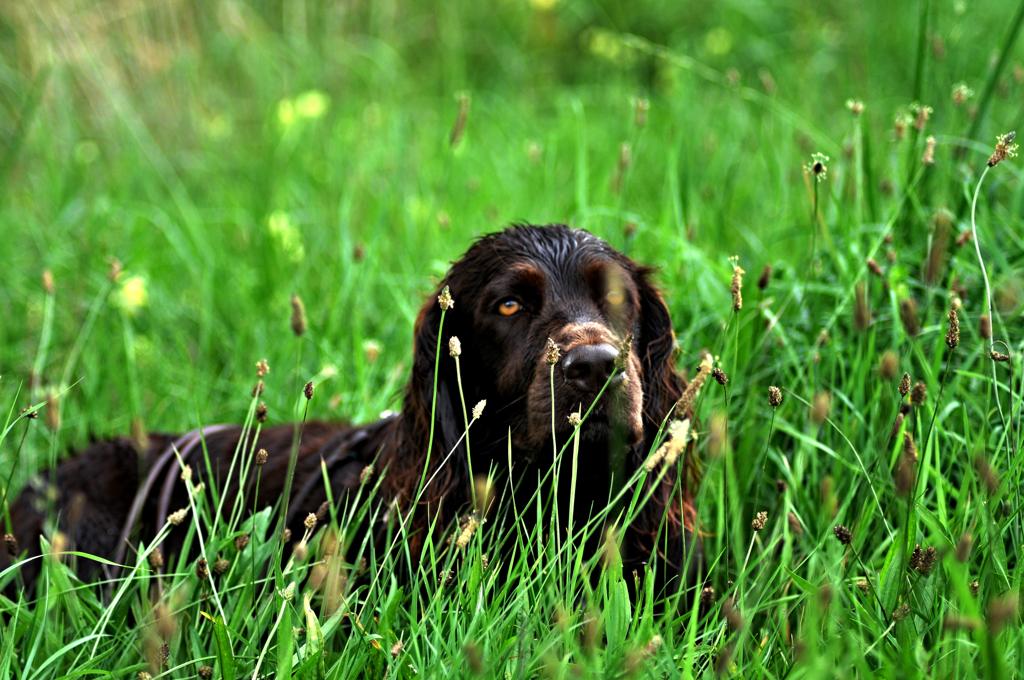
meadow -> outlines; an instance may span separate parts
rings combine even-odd
[[[1024,634],[1020,627],[1024,378],[1024,185],[1009,133],[1024,120],[1024,3],[1002,1],[624,3],[572,0],[327,3],[320,0],[40,2],[0,5],[0,478],[4,498],[94,435],[186,430],[215,422],[254,422],[258,400],[265,402],[271,424],[311,417],[367,422],[401,406],[416,312],[441,275],[476,237],[514,222],[563,222],[591,230],[636,260],[653,266],[676,326],[679,367],[692,376],[707,351],[729,380],[705,384],[699,400],[697,513],[707,559],[700,581],[667,598],[616,565],[613,533],[600,556],[584,555],[542,536],[507,539],[483,524],[459,546],[460,527],[441,528],[424,564],[408,565],[399,549],[344,566],[331,589],[308,579],[347,525],[337,520],[280,570],[257,571],[280,555],[269,511],[212,532],[211,510],[198,494],[188,531],[219,557],[212,578],[181,557],[158,579],[144,555],[116,584],[82,584],[73,576],[74,553],[47,556],[39,592],[0,597],[0,677],[737,677],[1018,677],[1024,664]],[[292,294],[304,300],[308,329],[298,337],[290,327]],[[271,367],[259,400],[251,394],[261,358]],[[370,485],[347,516],[371,511]],[[0,593],[18,575],[0,572]]]

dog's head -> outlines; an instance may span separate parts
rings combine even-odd
[[[506,439],[510,431],[514,448],[531,453],[551,449],[552,420],[559,441],[574,429],[568,416],[581,411],[586,417],[580,433],[584,439],[606,439],[615,431],[631,444],[651,439],[680,392],[681,382],[673,368],[674,337],[667,308],[650,281],[648,271],[588,232],[561,226],[516,226],[481,238],[451,268],[438,290],[448,287],[455,302],[441,325],[441,309],[434,296],[426,303],[417,320],[414,369],[404,408],[435,413],[437,447],[448,451],[466,430],[460,398],[469,410],[478,400],[487,399],[488,430]],[[449,354],[450,337],[460,340],[461,398],[454,359]],[[434,368],[439,346],[441,354],[434,401]]]

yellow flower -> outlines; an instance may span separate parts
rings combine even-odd
[[[130,314],[134,314],[147,304],[148,296],[146,281],[142,276],[134,275],[125,278],[122,282],[118,291],[116,300],[121,309]]]

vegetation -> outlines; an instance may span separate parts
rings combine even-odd
[[[217,489],[199,490],[185,520],[211,560],[204,567],[179,558],[158,581],[145,554],[113,584],[81,584],[52,533],[40,592],[0,599],[0,677],[268,677],[386,677],[751,676],[1013,677],[1024,664],[1024,636],[1018,624],[1022,522],[1024,183],[1012,157],[988,167],[998,138],[1022,120],[1024,2],[720,2],[710,6],[570,0],[327,3],[316,0],[78,3],[45,0],[0,6],[0,262],[0,404],[0,473],[6,497],[93,434],[184,430],[216,422],[255,421],[254,363],[269,360],[264,400],[272,423],[312,417],[369,421],[400,404],[415,313],[436,279],[475,236],[514,221],[565,222],[590,229],[641,262],[654,265],[677,327],[680,366],[693,376],[707,351],[729,379],[700,391],[697,451],[704,472],[696,504],[707,558],[703,579],[668,600],[652,592],[644,574],[623,574],[615,559],[615,534],[592,559],[546,536],[498,536],[489,525],[441,527],[410,583],[397,575],[407,564],[400,548],[343,566],[332,551],[355,515],[371,511],[373,483],[281,570],[257,569],[280,555],[272,513],[214,528],[211,508]],[[291,294],[304,299],[309,329],[298,337],[289,328]]]

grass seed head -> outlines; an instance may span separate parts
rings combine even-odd
[[[457,336],[451,336],[448,345],[449,349],[449,353],[451,357],[456,358],[460,357],[462,352],[461,343]]]
[[[937,140],[933,135],[926,136],[925,144],[925,148],[922,155],[921,162],[924,165],[934,165],[935,161],[934,157]]]
[[[898,370],[899,360],[897,354],[892,350],[886,350],[882,355],[879,362],[879,374],[881,378],[888,381],[893,379],[896,375]]]
[[[910,392],[911,386],[911,377],[909,373],[905,372],[902,377],[899,384],[898,389],[899,393],[901,397],[905,397]]]
[[[199,558],[196,564],[195,572],[198,578],[202,581],[209,580],[209,569],[207,560],[204,558]]]
[[[765,527],[767,522],[768,516],[766,511],[758,511],[751,522],[751,528],[756,532],[762,531]]]
[[[454,306],[454,300],[451,294],[449,286],[445,285],[443,288],[437,299],[440,307],[443,311],[450,311]]]
[[[827,391],[820,391],[814,395],[811,406],[810,413],[812,421],[819,425],[823,423],[828,419],[831,407],[831,394]]]
[[[264,448],[260,448],[257,452],[255,456],[255,464],[261,467],[266,464],[269,456],[268,451]]]
[[[728,377],[722,369],[716,366],[712,370],[712,376],[720,385],[725,386],[728,382]]]
[[[854,328],[858,331],[862,332],[868,329],[872,321],[872,316],[870,306],[868,302],[867,295],[866,285],[864,281],[859,281],[855,287],[854,322]]]
[[[965,532],[957,542],[954,553],[957,561],[963,563],[967,562],[970,557],[971,550],[973,545],[973,537],[969,532]]]
[[[962,106],[970,99],[974,96],[974,92],[966,83],[961,81],[953,86],[951,97],[954,105],[959,107]]]
[[[256,420],[260,423],[265,423],[268,417],[268,408],[264,402],[260,402],[257,407],[255,413]]]
[[[778,387],[773,385],[774,386],[769,386],[768,393],[768,401],[770,406],[774,409],[778,408],[781,404],[783,400],[783,393]]]
[[[730,290],[732,298],[734,311],[738,311],[742,309],[743,305],[742,291],[743,281],[743,277],[746,272],[738,264],[738,256],[734,256],[730,259],[733,265],[733,273],[730,286]]]
[[[846,108],[851,112],[854,117],[859,117],[863,113],[864,109],[864,103],[860,100],[851,98],[846,100]]]
[[[171,513],[168,517],[168,521],[171,525],[178,526],[184,521],[187,516],[188,512],[188,508],[183,508]]]
[[[821,182],[825,180],[827,176],[829,157],[821,153],[815,152],[811,157],[811,161],[805,166],[805,171],[812,176],[816,181]]]
[[[795,536],[802,536],[804,532],[804,528],[795,512],[788,512],[787,519],[790,530]]]
[[[951,306],[948,312],[948,327],[946,337],[946,344],[949,349],[954,349],[958,346],[960,339],[960,325],[957,310],[955,306]]]
[[[160,548],[156,547],[151,552],[148,559],[149,564],[152,569],[159,571],[164,567],[165,563],[163,554]]]
[[[316,528],[317,522],[317,515],[314,513],[309,513],[305,518],[303,523],[305,528],[309,531],[311,531]]]
[[[12,533],[5,533],[3,538],[6,550],[9,556],[13,558],[17,556],[19,551],[19,547],[17,539]]]
[[[916,407],[920,407],[926,402],[927,396],[927,388],[924,382],[918,381],[914,385],[911,391],[911,404]]]
[[[1018,145],[1015,141],[1016,134],[1015,131],[1010,131],[997,137],[997,141],[993,152],[986,163],[990,167],[994,167],[1006,159],[1016,157],[1018,149]]]
[[[270,372],[270,368],[267,359],[264,358],[256,362],[257,376],[259,378],[263,378]]]
[[[921,329],[918,317],[918,307],[915,299],[909,297],[899,301],[899,315],[903,327],[908,336],[914,337],[919,334]]]
[[[763,291],[770,285],[773,272],[772,264],[765,264],[758,279],[757,285],[759,290]]]
[[[841,524],[838,524],[834,527],[833,532],[837,540],[843,545],[849,545],[852,540],[852,533],[849,528]]]
[[[933,111],[932,107],[915,102],[911,105],[910,109],[914,117],[913,126],[920,132],[924,130],[928,122]]]
[[[1009,354],[1004,353],[993,350],[990,353],[990,357],[994,362],[999,363],[1004,363],[1009,362],[1011,358]]]
[[[884,273],[881,267],[877,261],[873,258],[868,257],[866,261],[866,265],[871,273],[880,278],[884,278]]]
[[[998,493],[1000,485],[999,479],[995,471],[985,456],[979,453],[974,460],[974,466],[977,474],[984,484],[990,498],[994,496]]]
[[[222,575],[226,573],[230,567],[230,563],[227,559],[222,557],[218,557],[215,561],[213,567],[213,572],[218,576]]]
[[[1011,591],[989,602],[987,609],[987,617],[990,630],[994,633],[998,633],[1009,623],[1016,621],[1019,613],[1019,595],[1016,591]]]
[[[237,552],[242,552],[247,547],[250,541],[250,537],[248,533],[244,533],[237,536],[234,540],[234,544]]]
[[[892,617],[893,622],[897,622],[905,618],[910,614],[910,607],[905,603],[901,603],[893,612]]]
[[[992,338],[992,327],[991,318],[986,313],[979,318],[979,334],[981,338],[988,340]]]
[[[307,401],[312,399],[314,392],[314,384],[312,381],[308,381],[304,386],[303,393]]]
[[[213,668],[210,666],[205,664],[198,667],[197,672],[199,677],[203,680],[210,680],[213,676]]]
[[[550,366],[557,364],[561,356],[561,351],[559,347],[550,336],[547,340],[545,352],[545,361]]]
[[[293,332],[297,337],[301,337],[306,332],[307,326],[306,314],[303,302],[299,296],[293,293],[291,297],[291,306],[292,310],[291,319],[291,327]]]

